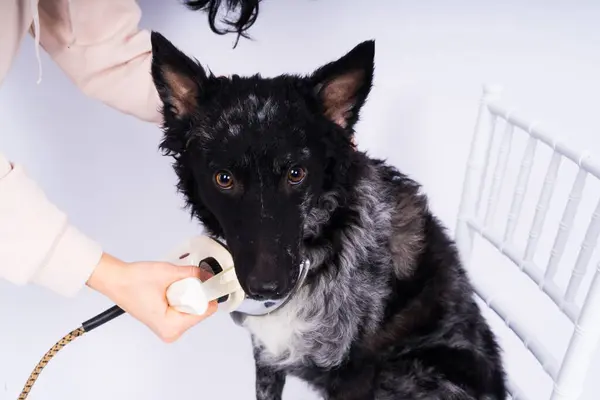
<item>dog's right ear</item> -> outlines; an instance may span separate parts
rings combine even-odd
[[[188,57],[163,36],[156,32],[151,32],[151,40],[153,57],[151,70],[154,82],[164,106],[165,118],[170,117],[178,119],[184,119],[191,116],[197,108],[200,91],[207,78],[206,72],[198,62]]]
[[[326,117],[344,129],[351,131],[359,116],[359,112],[363,105],[371,89],[373,80],[375,43],[372,39],[361,43],[355,47],[345,55],[336,61],[328,63],[315,71],[310,78],[315,92],[319,99]]]

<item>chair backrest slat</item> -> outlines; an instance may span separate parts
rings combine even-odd
[[[476,293],[516,336],[552,381],[550,400],[576,400],[581,396],[585,379],[600,340],[600,264],[591,277],[591,283],[586,293],[582,291],[584,278],[591,271],[589,267],[600,235],[600,199],[590,218],[578,251],[570,251],[569,243],[578,236],[573,231],[582,224],[577,223],[586,189],[592,181],[600,182],[600,164],[587,154],[559,140],[557,135],[541,128],[538,123],[518,114],[501,104],[502,89],[497,86],[486,86],[481,100],[464,179],[455,233],[456,243],[465,266],[472,272],[493,268],[488,265],[478,266],[472,261],[475,251],[476,238],[480,238],[516,266],[521,273],[539,289],[536,293],[550,300],[572,326],[563,354],[558,358],[549,352],[540,341],[497,297],[502,289],[473,280]],[[556,230],[548,229],[548,221],[552,214],[550,204],[560,191],[556,190],[564,165],[576,167],[576,174]],[[524,212],[524,201],[531,193],[532,170],[537,166],[536,156],[543,148],[550,151],[550,158],[545,168],[545,175],[535,206],[535,211],[528,214]],[[517,132],[526,134],[525,149],[521,157],[513,190],[506,188],[510,157],[514,150]],[[540,238],[544,234],[554,234],[545,269],[539,268],[545,264],[539,262]],[[572,255],[576,259],[569,271],[566,288],[557,283],[561,264]],[[510,206],[504,216],[504,230],[498,227],[495,220],[500,220],[501,194],[508,192],[512,197],[505,204]],[[517,239],[516,233],[522,218],[532,214],[526,240]],[[513,400],[527,398],[509,375],[509,387]],[[504,125],[501,135],[496,139],[496,127]],[[576,299],[581,294],[584,300],[579,306]]]

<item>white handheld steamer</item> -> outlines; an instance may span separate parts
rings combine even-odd
[[[205,313],[210,302],[214,300],[219,300],[219,311],[230,312],[236,312],[248,315],[265,315],[284,305],[290,297],[303,282],[308,270],[308,260],[301,263],[295,286],[286,297],[275,300],[257,300],[249,298],[243,290],[236,276],[232,256],[224,245],[217,241],[206,236],[198,236],[189,240],[173,252],[169,258],[170,262],[180,265],[193,265],[211,270],[215,275],[203,283],[197,278],[187,278],[172,284],[167,291],[167,299],[170,305],[181,312],[200,315]]]
[[[218,311],[224,312],[258,316],[270,313],[284,305],[288,300],[303,283],[308,271],[308,261],[301,263],[295,286],[285,298],[274,300],[258,300],[252,299],[246,295],[241,286],[236,275],[232,256],[225,245],[207,236],[198,236],[188,240],[176,249],[167,257],[167,261],[177,265],[192,265],[209,270],[215,275],[203,282],[197,278],[187,278],[173,283],[168,289],[166,294],[167,300],[172,307],[181,312],[190,314],[201,315],[206,312],[211,301],[218,300]],[[25,400],[42,370],[58,351],[73,340],[125,313],[118,305],[113,307],[85,322],[78,328],[69,333],[53,346],[44,356],[31,374],[20,395],[18,400]]]

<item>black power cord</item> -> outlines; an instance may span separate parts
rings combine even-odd
[[[83,330],[87,333],[96,328],[108,322],[125,313],[123,309],[115,305],[98,315],[82,323]]]
[[[116,305],[82,323],[80,327],[72,331],[55,344],[42,358],[38,363],[29,377],[18,399],[19,400],[25,400],[28,396],[32,388],[39,376],[41,372],[51,359],[64,347],[75,339],[124,314],[126,312],[120,307]],[[199,267],[209,270],[215,275],[223,270],[221,266],[216,259],[209,257],[199,262]],[[229,295],[225,295],[217,300],[218,304],[228,300]]]
[[[28,396],[32,388],[39,376],[41,372],[51,359],[65,346],[77,338],[125,313],[123,309],[116,305],[82,323],[80,327],[72,331],[55,344],[42,358],[31,373],[23,389],[18,398],[18,400],[25,400]]]

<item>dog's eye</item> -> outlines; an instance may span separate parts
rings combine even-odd
[[[233,185],[233,178],[231,173],[227,171],[220,171],[215,174],[215,181],[218,186],[223,189],[230,189]]]
[[[293,185],[297,185],[303,181],[306,175],[306,173],[304,169],[300,167],[293,167],[289,169],[287,177],[289,183]]]

